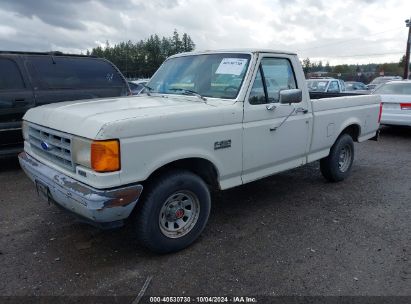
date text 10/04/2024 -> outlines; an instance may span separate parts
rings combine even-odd
[[[226,296],[220,297],[202,296],[196,297],[183,296],[181,297],[150,297],[149,299],[150,303],[256,303],[257,299],[253,297],[236,296],[230,297],[224,297]]]

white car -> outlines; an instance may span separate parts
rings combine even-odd
[[[411,126],[411,80],[404,80],[402,81],[393,81],[383,84],[374,91],[373,94],[381,95],[382,107],[382,111],[381,124],[392,125],[396,125]]]
[[[379,76],[374,79],[366,86],[367,88],[367,90],[373,90],[375,89],[379,86],[387,82],[392,81],[398,81],[402,80],[402,77],[398,76]]]
[[[340,80],[341,79],[327,78],[316,78],[312,79],[308,79],[307,81],[307,85],[310,92],[332,93],[341,93],[345,91],[346,90],[345,86],[344,81]]]
[[[318,160],[325,179],[335,182],[344,180],[350,173],[354,158],[354,141],[362,142],[375,136],[379,126],[380,97],[376,95],[329,98],[311,101],[300,62],[295,53],[252,49],[196,52],[178,54],[167,59],[150,80],[146,93],[138,96],[58,103],[30,109],[24,117],[23,131],[26,151],[19,155],[20,164],[36,186],[38,193],[48,201],[55,203],[95,225],[110,227],[121,225],[127,219],[136,225],[136,234],[142,244],[155,252],[172,252],[186,247],[196,240],[204,229],[210,213],[211,203],[210,189],[225,190]]]

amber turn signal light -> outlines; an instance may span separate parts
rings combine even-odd
[[[118,140],[106,140],[102,141],[93,141],[91,145],[91,165],[92,169],[98,172],[111,172],[120,170],[120,145]]]

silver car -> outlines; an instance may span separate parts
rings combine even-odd
[[[404,80],[402,81],[394,81],[388,82],[378,87],[372,94],[380,95],[383,107],[382,109],[381,124],[392,125],[398,125],[411,126],[411,80]]]

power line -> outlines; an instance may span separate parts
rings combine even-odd
[[[332,43],[326,44],[319,46],[312,47],[298,50],[298,52],[314,49],[321,48],[325,47],[330,46],[338,45],[357,40],[364,39],[363,35],[362,37],[359,37],[341,41]],[[374,33],[372,34],[368,34],[367,37],[374,36],[376,36],[382,34],[400,29],[402,29],[402,27],[398,27],[396,28],[395,28],[381,32]]]

